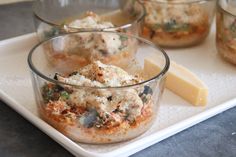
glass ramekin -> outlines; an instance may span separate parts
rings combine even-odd
[[[68,0],[64,1],[58,0],[36,0],[33,6],[34,14],[34,18],[35,28],[39,38],[41,41],[60,34],[64,34],[69,32],[88,31],[99,31],[103,30],[112,31],[126,32],[132,34],[138,35],[140,30],[140,23],[145,13],[143,5],[138,2],[134,0]],[[86,28],[80,28],[69,25],[69,23],[77,19],[79,19],[87,13],[94,12],[95,13],[103,17],[106,22],[112,22],[114,26],[107,28],[88,28],[87,26],[83,26]]]
[[[142,28],[142,36],[158,45],[165,47],[185,47],[195,45],[203,41],[207,36],[209,32],[212,21],[215,11],[215,6],[216,0],[171,0],[173,1],[167,0],[140,0],[144,5],[146,12]]]
[[[146,40],[135,36],[116,32],[102,32],[85,32],[71,33],[52,38],[48,40],[39,43],[31,50],[28,56],[28,64],[30,68],[32,76],[32,81],[39,115],[44,120],[58,130],[68,137],[77,142],[98,144],[119,142],[134,138],[148,130],[153,123],[158,113],[159,103],[163,93],[166,73],[169,68],[169,58],[163,50]],[[143,80],[138,83],[121,86],[106,86],[100,87],[84,86],[80,86],[58,81],[58,77],[54,78],[58,73],[71,76],[74,71],[86,65],[83,60],[85,59],[83,54],[76,59],[73,49],[75,44],[71,45],[72,49],[68,49],[67,41],[73,40],[75,35],[117,35],[128,40],[132,41],[133,44],[138,43],[134,50],[132,44],[128,44],[124,50],[134,56],[132,60],[126,60],[127,56],[119,55],[121,62],[113,62],[112,56],[105,55],[106,59],[100,60],[95,57],[96,61],[100,61],[105,64],[113,65],[121,68],[130,74],[142,76]],[[102,112],[102,103],[96,103],[97,107],[94,107],[95,103],[89,101],[94,96],[105,101],[115,101],[116,97],[120,97],[122,101],[116,104],[114,108],[106,112],[107,116],[117,117],[111,121],[104,119],[104,115]],[[155,55],[160,58],[160,72],[156,71],[152,76],[148,71],[144,71],[145,58]],[[68,59],[73,61],[73,65],[63,57],[59,57],[56,55],[66,54],[70,54],[75,57]],[[74,99],[76,94],[85,93],[85,96],[79,96]],[[103,98],[108,92],[111,96]],[[127,105],[125,111],[120,110]],[[78,47],[82,43],[77,43]],[[128,63],[123,65],[123,61]],[[92,58],[94,57],[88,52]],[[88,105],[83,106],[84,103]],[[110,106],[106,105],[105,108]]]
[[[227,61],[231,63],[236,64],[236,10],[236,2],[232,0],[219,0],[217,4],[217,25],[216,42],[217,48],[220,55]]]

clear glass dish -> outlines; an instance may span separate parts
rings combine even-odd
[[[34,18],[35,28],[39,38],[41,41],[60,34],[64,34],[69,32],[86,31],[92,31],[94,30],[99,31],[103,30],[112,31],[126,32],[132,34],[138,35],[140,30],[140,24],[141,20],[144,16],[145,11],[143,5],[137,1],[133,0],[68,0],[64,1],[58,0],[36,0],[33,6],[34,14]]]
[[[217,25],[216,42],[217,48],[220,55],[226,60],[231,63],[236,64],[236,10],[236,2],[232,0],[219,0],[217,6]]]
[[[112,32],[81,32],[77,33],[71,33],[49,39],[38,44],[30,51],[28,58],[28,63],[31,70],[33,87],[40,117],[68,137],[77,142],[98,144],[119,142],[131,139],[136,137],[143,133],[151,127],[158,113],[159,102],[163,94],[165,79],[165,75],[169,68],[169,58],[163,50],[146,40],[135,36],[122,33]],[[125,38],[132,43],[124,46],[123,50],[117,53],[123,53],[124,51],[133,56],[131,60],[127,60],[127,57],[120,55],[119,61],[115,62],[111,59],[114,54],[104,55],[102,59],[94,57],[95,49],[83,49],[85,45],[91,45],[90,41],[81,44],[76,41],[68,47],[67,42],[73,40],[75,36],[87,36],[89,35],[98,36],[102,35],[107,35],[120,36],[120,38]],[[160,70],[151,75],[148,71],[144,71],[145,60],[150,56],[155,55],[160,58]],[[73,57],[66,60],[62,57],[58,57],[65,53],[65,57],[71,54]],[[77,43],[77,50],[81,51],[76,58],[74,48]],[[74,64],[69,64],[71,59]],[[90,59],[86,62],[88,55]]]
[[[147,39],[161,46],[166,47],[185,47],[195,45],[203,41],[207,36],[209,32],[213,17],[215,13],[215,6],[216,0],[141,0],[146,10],[146,14],[144,20],[142,28],[142,36]]]

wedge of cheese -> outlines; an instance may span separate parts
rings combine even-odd
[[[198,106],[202,106],[207,104],[208,90],[207,86],[193,73],[184,67],[175,63],[171,61],[169,70],[167,73],[166,83],[166,87],[173,92],[192,104]],[[152,77],[157,74],[160,70],[162,63],[163,65],[163,60],[157,57],[148,57],[148,59],[145,59],[144,68],[145,72],[147,72],[149,77]]]

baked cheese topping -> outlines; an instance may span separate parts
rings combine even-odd
[[[114,26],[111,22],[103,21],[101,19],[98,15],[92,12],[87,12],[84,18],[80,19],[77,19],[69,23],[68,26],[74,28],[87,28],[98,29],[102,29],[114,27]]]
[[[154,29],[155,30],[159,28],[161,28],[168,32],[179,31],[187,31],[191,29],[190,25],[196,25],[203,24],[205,21],[206,23],[205,18],[204,11],[200,6],[196,5],[171,5],[167,3],[166,5],[162,4],[155,3],[151,3],[147,2],[145,5],[147,11],[147,15],[145,18],[145,24]]]
[[[70,37],[63,39],[65,44],[64,43],[64,48],[67,52],[71,53],[75,53],[87,59],[88,60],[101,60],[102,57],[106,57],[117,54],[124,51],[128,46],[128,38],[124,36],[114,33],[93,33],[87,32],[89,33],[82,33],[71,35]]]
[[[88,88],[91,87],[113,87],[130,85],[138,83],[142,81],[142,79],[136,76],[132,76],[122,69],[116,66],[103,64],[99,61],[95,61],[73,73],[66,75],[56,74],[54,78],[62,82],[80,86],[90,86],[87,88],[86,87],[80,88],[74,88],[69,86],[65,86],[46,84],[43,88],[43,95],[46,105],[46,112],[62,121],[67,117],[67,121],[77,123],[87,128],[93,127],[98,128],[110,128],[119,125],[124,122],[132,123],[136,122],[138,117],[142,116],[143,111],[150,103],[150,99],[152,92],[151,87],[145,86],[139,90],[134,88],[114,89],[104,88],[98,89]]]
[[[104,64],[99,61],[96,61],[80,69],[72,75],[66,78],[58,75],[58,73],[56,76],[58,79],[60,81],[71,84],[81,86],[100,87],[113,87],[129,85],[135,84],[140,82],[142,80],[137,76],[133,76],[128,74],[127,72],[120,68],[116,66],[112,65],[108,65]]]

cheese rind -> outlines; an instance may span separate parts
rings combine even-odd
[[[184,67],[175,63],[171,61],[169,70],[167,73],[166,84],[166,88],[167,88],[187,101],[194,105],[198,106],[202,106],[207,104],[208,90],[207,86],[193,73]],[[149,59],[145,59],[144,66],[144,70],[147,74],[148,72],[148,77],[152,77],[156,75],[161,69],[163,62],[164,61],[157,57],[150,57]]]

